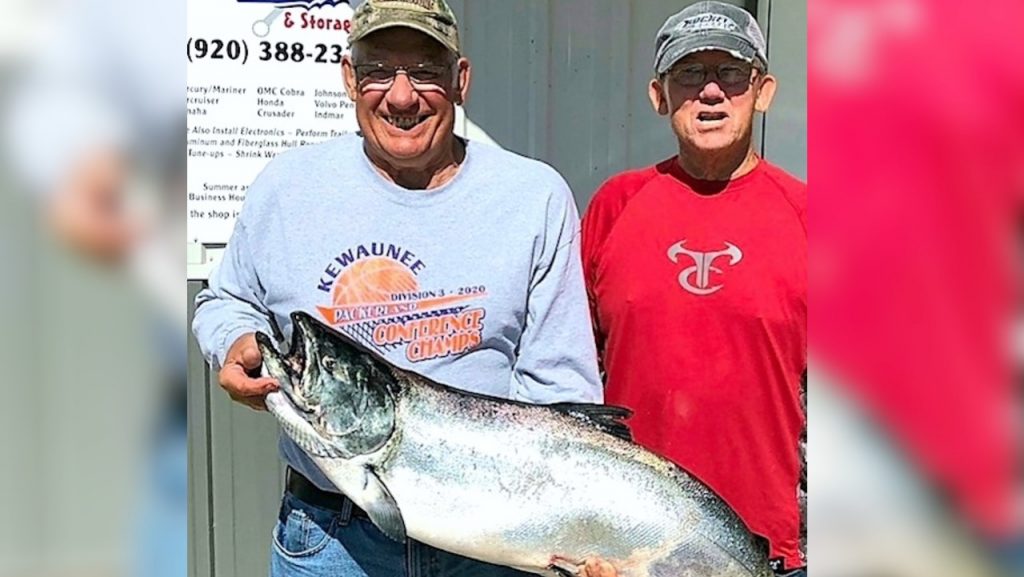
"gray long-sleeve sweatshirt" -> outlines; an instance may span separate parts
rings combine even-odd
[[[403,189],[379,176],[363,152],[361,137],[352,135],[284,152],[269,163],[250,188],[221,263],[211,275],[209,287],[198,295],[193,329],[205,358],[218,370],[230,346],[245,333],[261,330],[271,336],[275,325],[290,344],[290,312],[303,309],[384,355],[393,363],[449,385],[484,394],[538,403],[570,401],[601,402],[603,397],[579,254],[579,218],[570,190],[558,173],[547,165],[489,145],[469,141],[466,157],[455,178],[439,188],[422,191]],[[280,437],[283,458],[325,490],[333,487],[287,436]]]

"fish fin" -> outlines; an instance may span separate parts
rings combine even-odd
[[[632,416],[633,412],[628,408],[610,405],[604,405],[581,403],[555,403],[547,406],[596,427],[604,432],[628,441],[633,440],[630,428],[622,421]]]
[[[373,523],[388,537],[402,544],[406,541],[406,528],[399,507],[386,487],[373,470],[367,467],[364,492],[365,498],[365,504],[364,508]]]

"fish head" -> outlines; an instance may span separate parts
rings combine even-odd
[[[349,456],[366,454],[375,451],[385,443],[394,431],[395,419],[394,377],[386,363],[354,341],[303,312],[296,312],[291,315],[293,331],[291,349],[287,357],[278,352],[269,337],[258,333],[257,340],[268,374],[280,383],[282,390],[322,438]]]

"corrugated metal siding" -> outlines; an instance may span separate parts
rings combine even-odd
[[[779,80],[779,87],[773,104],[768,114],[764,116],[763,151],[765,157],[803,180],[807,178],[807,6],[806,1],[773,0],[769,2],[762,2],[762,10],[772,25],[767,29],[770,70]]]
[[[468,117],[502,147],[549,162],[566,177],[583,211],[597,186],[607,177],[623,169],[646,165],[673,155],[676,146],[667,121],[652,111],[646,92],[651,70],[654,34],[665,18],[688,3],[677,0],[451,0],[462,25],[465,50],[475,67],[467,109]],[[190,341],[190,454],[190,575],[194,577],[247,577],[266,574],[271,535],[282,486],[276,443],[277,425],[266,414],[257,414],[230,401],[206,368],[194,343]],[[769,159],[802,177],[806,174],[806,2],[799,0],[734,1],[758,14],[768,36],[772,71],[780,78],[780,89],[772,110],[755,132],[758,145]],[[198,282],[189,282],[190,300],[202,285]]]
[[[277,455],[278,425],[268,414],[255,412],[234,402],[222,391],[202,358],[194,339],[189,334],[189,453],[189,574],[193,577],[247,577],[267,574],[271,536],[283,487],[283,467]],[[190,320],[194,311],[194,299],[204,283],[188,282],[189,314]]]
[[[561,172],[572,187],[580,210],[584,209],[596,188],[610,175],[623,169],[646,165],[673,155],[676,147],[667,121],[653,112],[646,90],[652,73],[654,35],[666,18],[688,3],[677,0],[535,0],[515,2],[500,0],[453,0],[452,5],[463,26],[465,51],[475,68],[466,109],[468,116],[502,147],[548,162]],[[756,13],[756,1],[733,0],[734,4],[745,6]]]

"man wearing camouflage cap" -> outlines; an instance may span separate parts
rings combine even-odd
[[[778,83],[768,71],[766,43],[756,20],[742,8],[719,2],[697,2],[668,18],[657,34],[649,96],[656,113],[669,119],[678,154],[655,165],[613,176],[598,189],[583,220],[583,260],[600,356],[606,376],[606,402],[635,410],[630,426],[638,442],[671,459],[707,483],[732,506],[752,531],[769,539],[774,569],[780,573],[804,573],[807,565],[800,546],[800,514],[797,497],[800,474],[799,440],[806,421],[801,404],[801,377],[806,367],[806,185],[755,154],[751,133],[756,112],[767,112]]]
[[[355,107],[360,133],[282,153],[271,161],[251,187],[222,261],[198,299],[193,330],[205,356],[219,371],[220,384],[237,401],[260,410],[266,394],[279,386],[272,379],[255,377],[261,364],[253,333],[280,334],[286,343],[291,334],[290,312],[304,309],[400,366],[470,391],[535,403],[602,401],[579,253],[579,221],[572,195],[564,180],[546,164],[454,135],[455,107],[467,98],[471,63],[462,56],[455,16],[443,0],[366,0],[355,9],[350,52],[341,62],[345,88]],[[464,558],[409,540],[404,545],[389,538],[337,490],[288,436],[281,436],[281,452],[288,465],[286,489],[273,536],[271,576],[414,577],[512,577],[523,573]],[[382,298],[417,305],[400,314],[353,313],[378,309]]]

